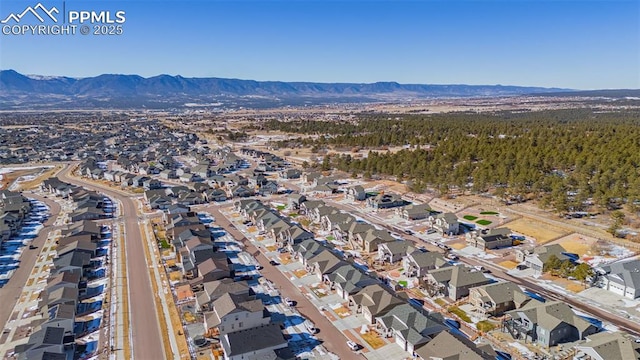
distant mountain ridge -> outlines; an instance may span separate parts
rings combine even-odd
[[[355,102],[410,98],[467,97],[485,97],[565,92],[569,89],[492,85],[450,85],[400,84],[395,82],[357,83],[325,83],[303,82],[260,81],[218,78],[187,78],[180,76],[161,75],[145,78],[138,75],[105,74],[94,77],[79,78],[30,75],[24,75],[12,70],[2,70],[0,74],[0,97],[5,101],[18,102],[25,106],[28,102],[27,95],[37,102],[52,97],[69,101],[82,99],[100,103],[110,101],[138,102],[144,104],[150,103],[170,102],[172,107],[184,100],[211,100],[220,97],[264,97],[283,104],[292,99],[319,99],[352,98]]]

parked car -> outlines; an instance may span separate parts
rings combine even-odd
[[[287,297],[287,298],[284,299],[285,304],[288,306],[295,306],[295,301],[294,301]]]
[[[433,234],[437,232],[435,229],[428,229],[426,232],[426,234]]]
[[[359,350],[360,346],[360,345],[354,342],[349,340],[348,342],[347,340],[347,345],[352,351],[356,351]]]
[[[403,231],[405,232],[405,233],[409,235],[412,235],[413,233],[413,231],[408,229]]]
[[[29,249],[37,249],[37,246],[33,245],[29,245]]]
[[[276,250],[280,253],[287,253],[288,251],[287,249],[283,247],[284,248],[279,248]]]
[[[270,260],[270,265],[275,266],[280,265],[277,261],[273,260]]]

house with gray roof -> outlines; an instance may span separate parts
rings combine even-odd
[[[238,295],[254,295],[254,293],[246,281],[234,281],[234,279],[228,278],[205,282],[200,286],[193,287],[198,290],[196,294],[196,302],[197,306],[200,311],[211,311],[213,302],[225,294]]]
[[[424,286],[429,290],[437,289],[436,293],[440,293],[447,296],[454,301],[469,295],[469,291],[471,288],[488,284],[493,281],[485,277],[483,273],[471,269],[463,265],[457,265],[455,266],[445,267],[428,271],[424,281]]]
[[[44,353],[59,354],[64,354],[66,360],[73,360],[74,348],[74,336],[65,336],[65,332],[64,328],[49,326],[45,326],[30,335],[27,343],[14,347],[19,360],[30,360],[39,357],[43,357]]]
[[[513,245],[513,241],[511,237],[511,230],[507,228],[495,228],[491,229],[488,229],[472,231],[466,234],[466,241],[468,245],[483,250],[487,250],[512,246]]]
[[[567,250],[559,244],[551,244],[538,247],[531,249],[518,249],[516,252],[516,261],[534,270],[534,274],[538,276],[542,275],[545,261],[546,263],[552,255],[557,257],[560,261],[571,260],[566,254]]]
[[[452,213],[442,213],[435,215],[430,215],[428,218],[428,222],[430,226],[441,234],[454,235],[458,235],[460,231],[460,225],[458,219],[456,215]]]
[[[420,250],[414,250],[403,258],[403,267],[405,270],[405,274],[410,277],[416,277],[421,278],[425,276],[429,270],[442,268],[443,267],[451,266],[447,260],[439,253]]]
[[[590,322],[586,320],[574,313],[570,306],[563,302],[556,301],[543,303],[533,299],[520,309],[507,312],[507,316],[503,323],[503,330],[509,332],[513,338],[533,342],[543,346],[549,347],[564,343],[573,342],[584,339],[588,336],[596,333],[600,330]]]
[[[386,230],[379,230],[372,227],[367,231],[363,233],[358,233],[355,237],[356,242],[361,249],[366,252],[377,252],[379,245],[385,243],[394,242],[398,241]]]
[[[382,192],[374,197],[369,198],[366,200],[367,206],[376,209],[386,209],[396,207],[403,206],[407,203],[400,195],[393,193],[386,193]]]
[[[266,309],[261,300],[252,295],[244,294],[240,294],[234,295],[227,293],[212,302],[212,311],[205,314],[205,328],[208,329],[216,328],[221,335],[268,324],[271,318],[269,313]]]
[[[525,294],[519,286],[511,282],[504,281],[471,288],[469,292],[469,302],[475,309],[477,313],[493,316],[501,316],[504,312],[521,308],[532,299]]]
[[[383,316],[376,317],[376,327],[377,331],[387,338],[394,338],[396,344],[400,346],[403,350],[411,354],[419,347],[429,342],[438,334],[447,329],[443,324],[444,318],[438,313],[429,313],[424,310],[420,310],[407,303],[397,306],[392,309]]]
[[[405,206],[397,208],[395,210],[396,215],[403,219],[408,220],[419,220],[428,218],[432,211],[431,207],[427,204],[410,204]]]
[[[576,353],[575,358],[587,360],[640,360],[640,344],[627,334],[619,332],[601,332],[587,337],[585,341],[574,346]]]
[[[329,274],[348,263],[339,256],[328,249],[325,248],[316,255],[311,258],[307,260],[307,268],[310,272],[315,273],[320,281],[323,281],[324,275]]]
[[[348,300],[349,296],[353,295],[365,287],[369,285],[380,283],[378,279],[372,277],[366,274],[361,270],[352,264],[346,263],[332,272],[323,276],[324,283],[329,283],[331,290],[335,290],[343,299]]]
[[[491,357],[481,353],[481,351],[471,342],[455,336],[446,331],[442,331],[435,336],[432,340],[416,349],[415,352],[419,359],[426,360],[432,360],[436,359],[441,360],[482,360],[495,359],[495,356]]]
[[[354,186],[349,188],[347,191],[345,198],[352,201],[364,201],[366,198],[366,192],[364,188],[360,185],[356,185]]]
[[[413,243],[403,240],[399,241],[387,242],[379,244],[377,249],[378,255],[378,260],[385,263],[389,263],[393,264],[402,260],[407,254],[414,251]]]
[[[640,259],[635,259],[633,260],[617,262],[601,267],[601,269],[607,274],[602,277],[603,288],[621,296],[634,300],[640,298]]]
[[[356,313],[362,313],[365,318],[372,324],[374,324],[376,318],[386,315],[390,311],[397,306],[406,304],[406,299],[400,296],[406,296],[405,292],[397,294],[380,283],[366,286],[355,294],[349,296],[349,307],[353,308]]]
[[[227,360],[268,359],[279,359],[278,351],[288,347],[288,343],[278,325],[274,323],[261,326],[226,334],[220,337],[220,342],[224,352],[224,359]]]

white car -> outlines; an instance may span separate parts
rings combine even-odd
[[[348,340],[347,343],[348,347],[352,350],[355,351],[359,350],[360,346],[356,343],[352,341]]]

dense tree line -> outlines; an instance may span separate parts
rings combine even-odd
[[[346,154],[325,159],[324,166],[330,161],[331,166],[341,170],[369,175],[384,174],[411,181],[414,190],[419,191],[429,184],[447,193],[452,187],[477,192],[493,191],[497,194],[519,198],[536,197],[560,212],[581,211],[593,205],[602,209],[618,208],[626,203],[637,208],[640,200],[640,113],[636,111],[618,112],[600,112],[583,109],[517,113],[503,112],[492,114],[461,113],[425,115],[364,115],[356,122],[296,121],[287,122],[271,121],[254,125],[263,129],[305,134],[318,134],[317,138],[300,138],[278,143],[282,147],[312,147],[319,149],[380,148],[386,146],[405,146],[402,150],[395,152],[369,152],[366,157],[358,158],[354,155]]]

